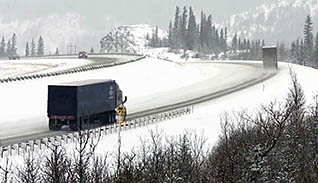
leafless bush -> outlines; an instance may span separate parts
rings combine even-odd
[[[70,174],[69,169],[70,161],[67,156],[66,152],[62,145],[59,143],[55,143],[51,145],[53,146],[49,146],[49,154],[44,157],[44,162],[43,162],[41,171],[43,172],[42,180],[43,182],[58,183],[65,183],[70,182],[70,178],[69,180]]]
[[[40,163],[40,159],[39,157],[35,157],[33,153],[28,153],[24,158],[24,167],[20,168],[18,168],[17,181],[17,182],[32,183],[36,183],[41,181]]]
[[[0,164],[0,177],[1,182],[6,183],[10,182],[10,176],[12,179],[12,164],[9,159],[10,158],[6,158],[5,161],[5,165],[2,167]]]

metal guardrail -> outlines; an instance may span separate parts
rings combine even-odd
[[[119,65],[121,65],[138,61],[147,57],[144,56],[139,58],[122,62],[109,64],[102,64],[87,66],[83,66],[81,67],[68,69],[59,71],[51,72],[41,74],[23,75],[25,76],[10,77],[2,79],[0,79],[0,83],[6,83],[19,81],[36,79],[40,78],[56,76],[69,74],[83,72],[89,71],[111,67]]]
[[[142,127],[163,121],[172,119],[186,115],[191,114],[193,110],[192,106],[189,106],[177,109],[152,115],[147,116],[133,120],[129,120],[121,124],[117,124],[117,123],[110,125],[99,127],[94,129],[84,130],[85,134],[89,134],[91,138],[95,138],[104,136],[118,132],[120,127],[120,131],[133,129],[137,128]],[[0,158],[4,158],[17,155],[23,155],[33,151],[44,150],[56,143],[63,144],[75,143],[78,142],[80,132],[74,132],[72,133],[59,135],[52,137],[43,138],[21,143],[11,145],[7,146],[0,146]]]

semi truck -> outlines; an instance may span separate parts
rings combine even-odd
[[[115,80],[92,79],[88,80],[78,81],[48,86],[48,103],[47,112],[49,120],[49,129],[54,131],[59,130],[64,126],[69,126],[70,129],[76,131],[84,129],[88,129],[98,125],[98,126],[110,124],[116,122],[116,112],[115,110],[117,106],[122,105],[127,101],[127,97],[123,98],[123,94]]]

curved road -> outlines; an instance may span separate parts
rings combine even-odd
[[[231,93],[268,79],[275,74],[275,72],[269,71],[264,71],[262,68],[262,63],[248,62],[196,62],[194,63],[181,63],[184,64],[199,64],[207,70],[215,68],[223,72],[213,77],[207,78],[180,88],[170,90],[153,95],[145,96],[129,99],[126,105],[128,109],[128,117],[130,119],[165,111],[184,106],[195,104]],[[42,114],[46,112],[46,108],[40,114],[36,111],[33,111],[38,114],[30,114],[27,123],[23,122],[27,119],[21,119],[16,115],[13,120],[4,123],[0,121],[1,126],[0,131],[0,138],[3,145],[8,145],[23,141],[46,137],[69,132],[68,130],[57,132],[52,132],[48,130],[46,117]],[[11,105],[6,108],[12,112],[14,116],[14,106],[19,106],[21,99],[25,103],[32,102],[32,98],[39,96],[46,96],[47,82],[53,82],[54,80],[49,81],[45,80],[40,88],[35,92],[32,88],[32,83],[30,80],[30,90],[24,92],[29,93],[36,92],[30,98],[18,97],[13,100]],[[44,102],[34,105],[46,105],[46,100],[44,97]],[[18,111],[23,110],[24,106],[17,109]],[[38,82],[35,82],[36,86],[38,87]],[[2,107],[0,103],[0,109],[3,111]],[[21,112],[21,116],[26,115]],[[18,85],[16,89],[19,90]]]

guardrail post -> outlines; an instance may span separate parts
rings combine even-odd
[[[40,140],[35,140],[35,145],[37,145],[37,148],[41,150],[42,148],[42,141]]]
[[[103,135],[107,135],[107,131],[109,129],[105,126],[103,126]]]
[[[20,155],[20,144],[16,144],[15,151],[16,149],[15,155]]]
[[[34,151],[34,141],[30,141],[29,143],[30,147],[30,151]]]
[[[8,151],[10,156],[12,156],[12,152],[13,146],[11,145],[9,146],[8,147]]]
[[[49,139],[48,138],[44,138],[43,141],[45,145],[45,147],[48,147]]]
[[[3,148],[4,147],[0,146],[0,157],[3,158]]]

